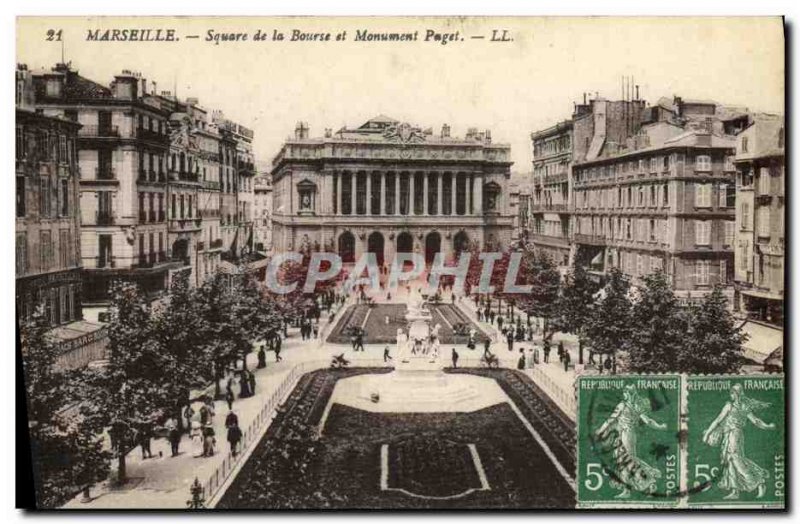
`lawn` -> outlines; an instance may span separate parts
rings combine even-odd
[[[366,332],[364,343],[369,344],[396,344],[396,336],[398,328],[407,329],[409,323],[405,320],[406,304],[378,304],[371,307],[363,304],[349,306],[340,318],[327,340],[333,343],[351,343],[351,337],[349,330],[354,327],[363,327]],[[440,340],[443,345],[450,344],[466,344],[468,340],[468,335],[456,335],[453,330],[454,326],[460,323],[466,325],[468,329],[476,329],[476,345],[481,346],[486,337],[480,329],[461,311],[456,306],[449,304],[429,305],[433,318],[431,325],[441,324]]]
[[[470,413],[372,413],[337,404],[333,406],[327,418],[324,435],[319,439],[313,430],[338,378],[371,370],[322,371],[305,375],[279,415],[219,503],[217,508],[264,509],[402,509],[553,508],[572,509],[575,503],[573,491],[509,406],[503,403]],[[542,419],[533,419],[532,423],[552,449],[559,438]],[[503,373],[497,373],[501,383],[514,379]],[[515,383],[510,389],[524,388],[524,383]],[[561,419],[557,415],[549,421],[558,425]]]

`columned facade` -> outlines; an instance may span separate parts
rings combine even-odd
[[[424,255],[429,262],[438,251],[450,257],[476,242],[481,249],[489,239],[501,245],[508,245],[511,238],[512,219],[506,196],[510,174],[509,146],[491,143],[488,133],[478,133],[472,129],[463,140],[434,135],[384,117],[378,117],[353,130],[346,129],[321,139],[310,139],[302,133],[286,143],[273,162],[275,244],[277,250],[290,251],[308,245],[315,249],[338,252],[348,261],[367,252],[375,253],[378,260],[390,260],[395,253],[412,251]],[[316,199],[311,214],[299,209],[297,205],[301,182],[314,185],[322,194]],[[484,205],[485,185],[496,195],[490,208]]]

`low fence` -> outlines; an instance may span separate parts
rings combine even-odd
[[[222,462],[214,471],[203,484],[203,492],[205,500],[212,508],[221,494],[220,490],[242,461],[249,457],[249,452],[262,437],[265,431],[274,418],[277,409],[289,394],[303,375],[309,372],[330,367],[330,360],[317,360],[297,364],[291,369],[278,386],[268,397],[255,417],[243,432],[240,444],[240,451],[235,457],[228,450]],[[351,367],[381,367],[386,365],[381,359],[363,359],[350,362]]]
[[[560,384],[554,380],[539,367],[534,367],[524,370],[532,379],[559,407],[567,415],[573,420],[576,420],[577,408],[574,387],[566,387],[562,384]]]

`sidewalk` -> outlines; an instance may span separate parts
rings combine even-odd
[[[216,401],[214,405],[215,411],[213,422],[217,443],[213,457],[197,457],[201,452],[196,451],[187,433],[180,442],[179,455],[172,458],[170,445],[166,438],[152,439],[151,448],[154,458],[142,459],[141,448],[136,447],[128,454],[126,464],[128,481],[121,487],[112,486],[108,480],[93,487],[91,491],[91,502],[81,503],[82,496],[78,495],[63,507],[67,509],[108,509],[185,508],[190,497],[190,487],[196,477],[203,486],[228,457],[229,448],[224,420],[229,411],[225,401]],[[297,364],[317,360],[327,361],[335,354],[344,353],[356,366],[359,361],[382,359],[383,347],[367,347],[365,352],[353,353],[349,348],[333,345],[320,346],[320,341],[316,339],[301,341],[298,329],[290,329],[290,337],[284,340],[281,356],[283,360],[278,363],[274,362],[274,353],[267,352],[267,368],[256,370],[257,356],[254,351],[248,357],[248,367],[256,375],[256,395],[246,399],[236,399],[232,407],[239,419],[239,426],[245,431],[260,414],[265,404]],[[116,468],[116,459],[112,463],[112,476]],[[238,386],[233,389],[238,394]]]

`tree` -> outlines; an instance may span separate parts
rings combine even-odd
[[[739,371],[742,365],[743,344],[748,336],[742,332],[741,328],[736,326],[736,322],[728,307],[728,303],[720,286],[716,286],[700,305],[692,307],[688,335],[684,337],[684,343],[677,362],[677,370],[688,373],[734,373]]]
[[[592,310],[585,328],[585,336],[591,347],[593,352],[598,354],[615,356],[618,350],[624,350],[631,334],[631,302],[628,296],[629,284],[624,276],[618,268],[612,268],[607,282],[603,290],[604,295]]]
[[[530,294],[517,296],[518,302],[523,310],[529,315],[544,319],[543,332],[545,339],[551,339],[557,327],[553,320],[558,316],[558,301],[561,285],[561,276],[551,258],[545,253],[536,251],[526,245],[524,250],[520,270],[520,277],[518,281],[532,285]]]
[[[81,413],[97,435],[107,430],[112,441],[112,448],[118,460],[117,481],[123,484],[126,480],[126,455],[133,446],[133,438],[137,429],[144,424],[151,424],[164,407],[171,407],[175,400],[169,398],[170,392],[164,372],[169,360],[162,352],[159,343],[153,335],[153,328],[147,303],[136,285],[125,282],[114,282],[112,286],[111,318],[108,327],[108,343],[109,361],[106,367],[85,373],[85,399],[81,405]]]
[[[152,324],[152,334],[159,346],[161,354],[165,357],[163,371],[166,381],[164,385],[168,390],[167,399],[174,399],[173,405],[168,408],[180,425],[183,419],[180,415],[182,407],[190,403],[190,394],[192,389],[201,388],[208,384],[213,378],[210,362],[211,357],[206,338],[206,333],[198,304],[197,292],[189,284],[187,274],[179,274],[173,279],[166,306],[153,315]]]
[[[230,292],[230,279],[218,271],[205,281],[196,293],[197,310],[201,320],[200,332],[204,341],[204,347],[207,354],[205,363],[209,368],[208,373],[214,379],[216,397],[221,397],[219,382],[223,377],[226,368],[236,361],[238,347],[236,343],[237,329],[231,322],[233,296]]]
[[[21,325],[20,338],[23,360],[24,380],[34,472],[37,506],[41,508],[53,508],[61,505],[79,490],[106,477],[108,469],[108,454],[102,450],[102,440],[78,420],[65,417],[64,411],[74,400],[71,386],[76,383],[68,373],[57,371],[56,366],[59,349],[55,341],[50,335],[50,327],[41,306]]]
[[[631,334],[628,350],[628,363],[630,371],[645,373],[672,372],[679,371],[678,364],[682,347],[687,334],[689,317],[686,310],[682,308],[674,294],[667,275],[661,270],[643,277],[644,286],[640,288],[639,295],[632,309]]]
[[[595,302],[595,296],[600,286],[591,279],[585,268],[579,264],[575,264],[567,276],[560,296],[556,305],[555,328],[561,331],[574,334],[578,337],[579,345],[579,363],[583,365],[584,359],[585,330],[589,322]]]

